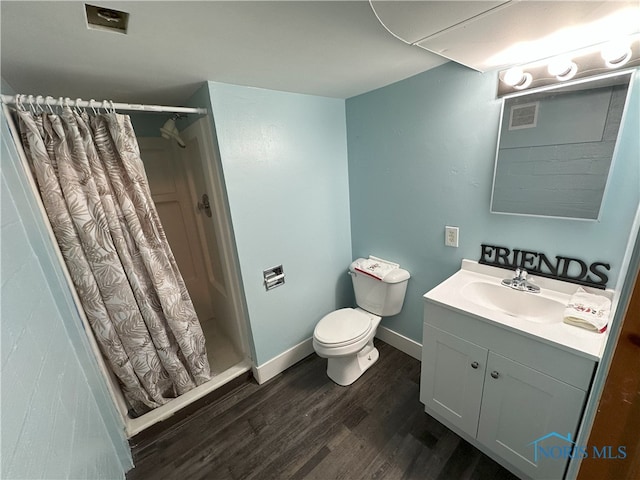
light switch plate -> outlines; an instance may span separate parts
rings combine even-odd
[[[449,226],[445,226],[445,246],[456,247],[457,249],[459,242],[459,227]]]

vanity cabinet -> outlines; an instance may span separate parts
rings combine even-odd
[[[593,360],[559,348],[486,321],[431,302],[426,300],[425,309],[420,399],[425,405],[425,411],[520,476],[526,478],[559,479],[563,477],[569,459],[565,448],[573,445],[559,437],[570,438],[574,441],[596,364]]]
[[[427,408],[474,438],[477,432],[488,353],[486,349],[426,324],[424,324],[420,399]]]

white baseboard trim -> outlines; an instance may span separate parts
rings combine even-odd
[[[287,350],[281,354],[261,365],[252,367],[254,377],[260,385],[274,377],[296,363],[314,352],[312,338],[309,338]]]
[[[312,338],[309,338],[294,346],[277,356],[261,365],[252,367],[254,377],[259,384],[264,383],[314,352]],[[377,330],[376,337],[401,351],[418,360],[421,360],[422,352],[422,344],[380,325]]]
[[[391,330],[383,326],[379,326],[376,333],[376,337],[395,348],[420,361],[422,356],[422,344]]]

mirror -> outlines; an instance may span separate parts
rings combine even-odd
[[[632,75],[627,73],[515,96],[504,97],[492,190],[491,213],[497,213],[597,220],[604,195]]]

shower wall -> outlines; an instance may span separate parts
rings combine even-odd
[[[135,130],[137,137],[161,137],[160,129],[167,120],[173,115],[169,113],[159,114],[161,113],[154,113],[122,112],[129,115]],[[177,123],[177,128],[182,129],[184,125],[181,123]]]

